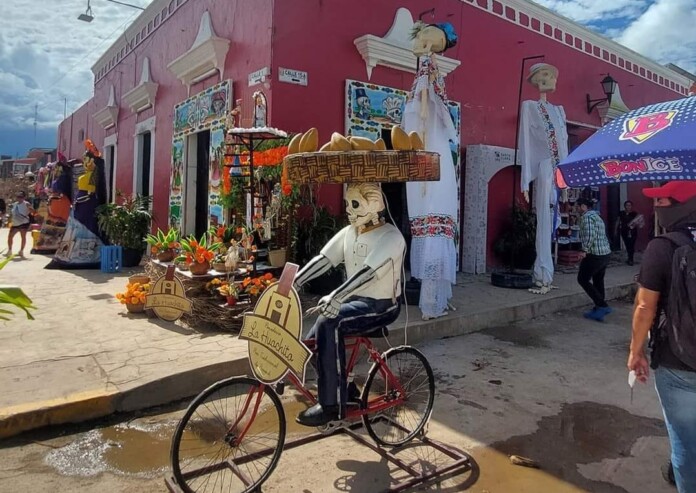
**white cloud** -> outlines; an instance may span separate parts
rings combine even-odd
[[[636,18],[651,2],[647,0],[535,0],[535,2],[548,8],[560,14],[583,24],[588,24],[607,21],[613,19],[629,19]]]
[[[658,0],[638,18],[629,25],[616,40],[638,52],[664,63],[672,62],[691,72],[696,72],[696,0]]]
[[[104,0],[91,0],[92,8],[95,18],[92,23],[80,22],[76,17],[86,9],[87,0],[2,0],[2,15],[0,19],[0,116],[0,129],[20,129],[33,127],[35,104],[39,105],[37,123],[38,128],[55,128],[63,118],[66,97],[68,113],[72,112],[93,95],[93,75],[90,70],[91,66],[139,13],[139,10],[114,4]],[[130,0],[134,5],[145,6],[152,0]]]

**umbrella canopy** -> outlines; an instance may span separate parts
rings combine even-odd
[[[558,166],[556,174],[557,185],[561,188],[609,184],[624,182],[652,180],[696,180],[696,97],[691,97],[647,106],[632,111],[604,126],[576,149]]]

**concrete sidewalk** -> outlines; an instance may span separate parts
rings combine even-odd
[[[47,425],[83,421],[117,412],[141,409],[191,396],[217,380],[248,371],[246,343],[229,334],[198,332],[182,326],[127,313],[113,295],[124,289],[128,276],[138,270],[116,274],[104,274],[97,271],[68,271],[44,270],[48,257],[31,255],[25,260],[14,260],[0,274],[0,283],[20,285],[38,307],[35,321],[29,321],[20,314],[0,327],[0,434],[2,438]],[[399,321],[391,327],[390,343],[404,343],[404,328],[408,316],[408,344],[449,337],[588,305],[589,301],[576,283],[574,273],[557,273],[556,284],[559,288],[544,296],[533,295],[523,290],[509,290],[492,287],[487,276],[461,276],[454,290],[453,305],[458,309],[446,317],[424,322],[415,306],[403,311]],[[629,294],[637,267],[618,266],[608,270],[606,280],[608,298],[612,299]],[[0,245],[6,245],[7,229],[0,231]]]

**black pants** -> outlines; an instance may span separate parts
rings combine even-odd
[[[635,231],[633,234],[629,233],[622,233],[621,236],[625,245],[627,253],[627,260],[633,263],[635,250],[636,238]]]
[[[587,254],[580,264],[579,270],[577,278],[578,282],[592,300],[596,307],[606,307],[608,306],[605,300],[605,294],[604,279],[607,266],[608,266],[610,255],[596,256],[598,255]]]

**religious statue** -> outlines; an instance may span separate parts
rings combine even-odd
[[[348,279],[331,293],[323,297],[318,304],[319,317],[307,337],[316,339],[318,354],[318,404],[300,413],[297,420],[300,424],[313,427],[321,426],[344,416],[345,407],[350,397],[347,384],[344,340],[346,336],[369,332],[392,323],[397,319],[400,309],[399,299],[402,291],[402,266],[406,248],[405,240],[398,229],[385,221],[385,205],[380,184],[376,183],[349,184],[346,193],[346,209],[350,224],[336,234],[324,247],[296,276],[295,285],[298,289],[307,282],[327,272],[333,267],[344,263]]]
[[[448,108],[444,79],[438,68],[433,54],[442,52],[456,44],[457,36],[450,23],[432,25],[416,22],[413,33],[414,39],[413,52],[418,58],[418,71],[404,109],[402,127],[408,133],[417,132],[424,143],[425,150],[440,153],[440,180],[431,182],[410,182],[406,184],[408,208],[412,236],[410,266],[412,276],[421,281],[419,306],[424,320],[447,315],[453,286],[456,282],[456,251],[455,242],[458,199],[457,182],[450,141],[458,146],[457,133]]]
[[[533,270],[534,286],[529,291],[538,294],[547,294],[552,288],[554,269],[552,250],[553,233],[561,222],[557,207],[558,193],[554,180],[555,170],[560,161],[568,155],[568,136],[566,126],[566,117],[563,107],[548,103],[547,94],[555,91],[558,77],[558,68],[546,63],[539,63],[531,66],[527,81],[539,90],[540,97],[538,101],[525,100],[521,108],[519,150],[519,161],[522,168],[521,188],[528,202],[530,184],[534,182],[534,206],[537,218],[536,235],[536,258]]]

